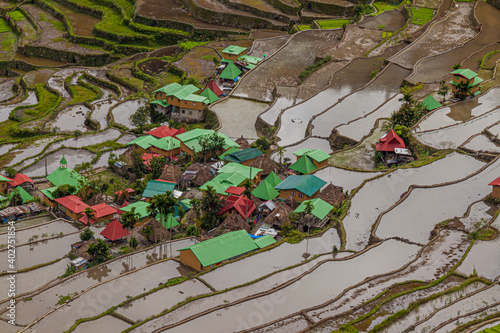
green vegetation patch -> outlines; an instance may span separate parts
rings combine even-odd
[[[60,101],[60,99],[58,95],[51,92],[46,89],[44,83],[40,84],[37,84],[35,88],[39,102],[33,106],[29,106],[25,109],[17,108],[12,111],[17,113],[15,115],[19,114],[16,111],[18,110],[27,115],[31,118],[35,118],[39,117],[56,108]]]
[[[349,25],[351,22],[350,20],[346,19],[333,19],[329,20],[323,20],[317,21],[317,22],[321,29],[334,29],[341,28],[345,25]]]
[[[65,29],[64,25],[61,21],[57,20],[51,19],[48,17],[43,13],[42,12],[39,16],[39,19],[42,21],[52,24],[56,30],[63,32],[65,31]]]
[[[96,92],[79,85],[70,85],[69,88],[72,94],[73,98],[71,104],[81,103],[95,99],[97,96]]]
[[[0,19],[0,33],[10,32],[11,30],[7,23],[4,19]]]
[[[434,10],[428,8],[420,7],[410,7],[410,8],[412,15],[412,23],[418,25],[423,25],[428,22],[431,21],[434,15]]]
[[[188,41],[186,42],[182,42],[177,45],[182,49],[182,50],[186,52],[197,46],[199,46],[207,44],[209,42],[194,42]]]
[[[300,31],[307,30],[311,29],[311,25],[296,25],[297,29]]]
[[[11,19],[15,21],[22,21],[26,19],[23,14],[19,11],[13,11],[7,14]]]
[[[391,32],[382,32],[382,38],[385,39],[392,36],[394,34]]]
[[[9,52],[13,51],[13,46],[16,42],[17,41],[16,36],[12,33],[8,34],[6,34],[2,36],[1,51],[4,51]]]
[[[374,2],[373,5],[377,10],[377,15],[378,15],[386,11],[394,10],[398,8],[399,8],[400,5],[393,5],[389,3],[385,2]]]

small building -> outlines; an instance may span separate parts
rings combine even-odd
[[[261,173],[262,169],[250,167],[242,164],[234,163],[229,163],[220,168],[217,172],[220,174],[228,174],[230,175],[237,174],[243,177],[243,181],[246,179],[250,179],[254,183],[260,182]],[[239,185],[242,183],[238,184]]]
[[[277,230],[281,230],[283,224],[291,223],[289,216],[294,210],[283,202],[280,202],[275,209],[270,212],[268,216],[264,218],[263,223],[271,226]]]
[[[230,60],[232,61],[239,60],[237,59],[246,53],[247,48],[239,46],[233,45],[229,45],[231,46],[226,47],[222,52],[224,59]]]
[[[324,187],[318,196],[318,197],[333,206],[338,206],[342,204],[345,199],[345,195],[343,192],[343,188],[332,184],[328,184],[325,188]]]
[[[322,167],[327,166],[328,162],[328,161],[331,156],[322,150],[320,149],[315,149],[313,150],[306,148],[298,150],[293,154],[297,156],[297,162],[302,156],[306,156],[310,158],[314,165],[318,169]]]
[[[383,154],[384,161],[387,165],[410,162],[412,160],[411,155],[409,151],[406,147],[403,139],[397,135],[397,134],[392,128],[388,133],[383,136],[376,145],[376,150]]]
[[[15,203],[15,205],[24,204],[30,201],[34,200],[34,197],[29,194],[23,187],[19,186],[12,190],[7,197],[10,202],[14,196],[15,194],[19,195],[20,199],[21,202]]]
[[[76,270],[85,269],[88,267],[88,260],[84,258],[80,257],[78,257],[70,261],[70,263]]]
[[[113,193],[118,197],[118,198],[122,200],[126,200],[130,198],[130,196],[135,195],[135,190],[132,188],[128,188],[123,191],[118,191]]]
[[[273,199],[279,196],[279,191],[274,188],[277,185],[272,185],[271,183],[267,181],[267,177],[251,192],[254,196],[260,199],[268,201]]]
[[[230,62],[221,73],[219,76],[220,79],[232,82],[237,82],[242,72],[236,65],[231,62]]]
[[[490,183],[488,184],[492,186],[492,194],[491,192],[492,197],[499,199],[500,199],[500,177],[499,177]]]
[[[260,156],[264,154],[258,149],[256,148],[248,148],[246,149],[240,150],[227,154],[223,159],[224,161],[237,163],[248,166]]]
[[[100,233],[100,235],[112,242],[116,241],[130,234],[131,233],[127,229],[123,228],[122,224],[115,218],[116,219],[113,219],[111,223],[107,224],[107,225],[104,230]]]
[[[126,144],[128,145],[126,146],[131,146],[133,150],[138,152],[142,154],[150,152],[150,148],[152,143],[156,142],[158,139],[151,135],[145,135],[147,136],[142,136],[135,139]]]
[[[0,210],[0,220],[3,224],[4,223],[17,220],[22,219],[26,217],[30,214],[30,212],[28,208],[24,206],[16,206],[14,207],[9,207],[2,210]]]
[[[473,97],[478,95],[481,93],[480,89],[481,89],[480,85],[483,81],[483,79],[479,78],[478,74],[469,69],[458,69],[450,73],[453,77],[452,81],[448,82],[452,85],[452,91],[458,98],[465,99]],[[460,87],[461,83],[466,83],[468,86],[468,91],[463,91]],[[465,96],[462,95],[465,94]]]
[[[176,156],[180,154],[181,150],[180,145],[180,141],[172,137],[168,136],[169,137],[164,137],[155,141],[151,143],[150,150],[153,154],[157,154],[172,159],[176,158]]]
[[[425,108],[428,110],[426,111],[431,111],[438,108],[442,106],[442,104],[433,97],[430,93],[422,103]]]
[[[13,177],[11,182],[9,182],[8,186],[12,188],[12,187],[16,188],[14,187],[20,186],[26,190],[35,188],[34,187],[34,182],[31,178],[26,175],[19,173],[18,173]]]
[[[176,135],[183,133],[187,131],[182,127],[179,129],[172,128],[166,125],[162,125],[147,132],[145,133],[159,139],[167,137],[176,137]]]
[[[261,174],[262,176],[266,176],[277,171],[277,167],[276,163],[267,156],[264,154],[262,154],[251,162],[249,166],[256,168],[262,169]]]
[[[147,208],[149,205],[149,203],[144,201],[140,201],[136,202],[120,208],[119,211],[124,212],[129,212],[134,211],[137,215],[138,213],[139,220],[134,227],[142,225],[150,220],[150,217]]]
[[[238,62],[242,64],[247,71],[253,69],[257,64],[263,60],[263,58],[256,57],[247,55],[243,55],[238,58]]]
[[[218,215],[229,216],[231,213],[236,212],[240,214],[244,219],[248,219],[253,212],[256,208],[252,200],[248,199],[247,197],[242,195],[241,196],[231,195],[224,201],[224,206],[219,210]]]
[[[308,174],[312,172],[317,169],[313,162],[309,157],[304,155],[299,158],[296,162],[292,164],[289,168],[298,172],[301,174]]]
[[[198,121],[203,118],[205,107],[209,103],[206,97],[194,94],[200,90],[193,85],[181,85],[177,83],[172,83],[159,89],[154,92],[155,101],[151,102],[152,105],[155,110],[163,113],[178,121],[187,121],[191,120]]]
[[[50,183],[52,187],[57,187],[63,185],[69,185],[74,186],[77,190],[78,195],[80,191],[84,185],[87,181],[87,179],[74,170],[67,167],[67,162],[63,154],[63,157],[60,162],[60,166],[54,171],[49,175],[46,178]],[[49,191],[41,192],[45,194],[48,192],[52,193],[56,189],[54,188]],[[49,197],[46,201],[50,201]]]
[[[7,191],[8,185],[12,180],[11,179],[4,176],[0,175],[0,193],[5,193]]]
[[[143,193],[142,196],[149,202],[150,199],[156,195],[161,194],[165,194],[167,191],[172,192],[177,184],[177,182],[172,182],[161,180],[152,180],[147,183],[147,184],[146,188]]]
[[[210,81],[206,87],[207,88],[211,90],[217,97],[224,95],[224,94],[218,85],[212,80],[213,81]]]
[[[210,88],[206,87],[201,91],[200,96],[207,97],[208,104],[211,104],[219,100],[219,98]]]
[[[226,261],[235,259],[245,254],[260,248],[254,239],[244,230],[240,230],[226,233],[217,237],[212,238],[179,250],[180,254],[180,259],[182,263],[199,271],[203,271],[219,265]],[[272,240],[267,239],[261,244],[269,246],[274,242]]]
[[[165,100],[175,92],[182,88],[182,87],[183,86],[178,83],[171,83],[161,88],[154,91],[153,90],[153,95],[156,100]]]
[[[301,202],[315,198],[319,194],[320,190],[326,183],[325,181],[319,178],[314,175],[291,175],[275,187],[280,193],[280,198],[284,199],[291,198],[296,201]]]
[[[69,195],[64,197],[58,198],[54,200],[57,204],[57,208],[63,213],[67,216],[76,221],[80,219],[83,215],[83,211],[90,206],[75,195]]]
[[[203,148],[200,144],[200,139],[204,138],[215,133],[225,141],[221,150],[215,154],[219,154],[233,147],[239,148],[238,144],[224,134],[213,130],[207,129],[195,129],[190,131],[177,135],[177,139],[181,141],[181,150],[185,152],[191,156],[201,153]],[[210,152],[206,152],[207,155]]]
[[[239,196],[243,194],[245,190],[245,188],[244,187],[240,187],[230,186],[229,188],[225,190],[225,193],[229,194],[227,195],[232,195]]]
[[[94,216],[90,218],[90,225],[93,225],[95,223],[100,223],[100,222],[112,220],[118,212],[117,208],[112,207],[105,203],[101,203],[90,207],[94,212]],[[84,215],[78,220],[87,226],[89,222],[88,219],[86,215]]]
[[[313,208],[310,214],[316,218],[309,222],[311,227],[322,228],[328,221],[327,215],[333,210],[333,206],[329,204],[323,200],[319,198],[314,198],[316,199],[308,200],[303,202],[295,209],[294,213],[305,213],[308,203],[312,203]]]

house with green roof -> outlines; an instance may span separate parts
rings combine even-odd
[[[295,209],[294,213],[301,214],[307,211],[308,202],[312,205],[312,209],[310,213],[313,217],[311,220],[310,216],[307,221],[302,221],[307,224],[307,228],[312,227],[318,228],[322,228],[329,220],[326,216],[333,210],[333,206],[319,198],[314,198],[316,199],[308,200],[303,202]]]
[[[158,139],[151,135],[147,135],[136,138],[128,143],[127,142],[127,146],[132,146],[132,149],[142,154],[146,152],[149,152],[149,148],[150,148],[152,143],[153,143],[159,140]]]
[[[304,155],[303,155],[294,163],[290,166],[290,169],[294,170],[300,173],[301,174],[307,174],[317,169],[313,162],[308,156]]]
[[[275,187],[283,181],[278,177],[274,171],[273,170],[265,179],[265,181],[272,185],[274,187]]]
[[[240,57],[246,52],[247,48],[239,46],[233,45],[229,45],[231,46],[226,47],[222,52],[224,59],[234,61],[236,60]]]
[[[208,104],[211,104],[219,100],[219,98],[210,88],[206,87],[205,87],[200,94],[200,96],[202,96],[206,98],[208,102]]]
[[[154,98],[157,100],[165,100],[174,93],[182,88],[182,87],[183,86],[178,83],[171,83],[161,88],[154,91],[153,90]]]
[[[8,183],[12,180],[4,176],[0,175],[0,193],[5,193],[8,187]]]
[[[155,100],[150,103],[156,111],[168,115],[176,121],[184,121],[189,120],[194,121],[198,121],[202,119],[206,105],[211,104],[208,97],[196,94],[200,89],[195,86],[190,84],[186,85],[181,85],[177,83],[171,83],[153,92]]]
[[[480,85],[484,80],[479,77],[478,78],[478,74],[469,69],[458,69],[450,73],[453,76],[452,81],[448,82],[452,85],[452,92],[459,98],[464,99],[479,95],[481,93],[480,89]],[[466,88],[461,87],[466,83]]]
[[[145,189],[142,195],[146,200],[148,203],[150,199],[156,195],[166,193],[167,191],[172,192],[177,184],[178,183],[160,180],[150,180],[147,184]]]
[[[314,165],[318,169],[322,167],[327,166],[328,162],[328,161],[331,156],[322,150],[320,149],[312,149],[304,148],[294,152],[294,155],[296,155],[298,161],[302,156],[306,156],[310,158]]]
[[[247,148],[245,149],[236,151],[228,154],[224,157],[223,158],[224,161],[237,163],[248,166],[256,159],[263,154],[259,149],[255,148]]]
[[[260,173],[262,169],[255,168],[235,163],[228,163],[221,168],[218,172],[217,176],[211,180],[207,182],[200,187],[200,190],[207,190],[209,186],[213,187],[216,191],[216,193],[222,196],[226,196],[229,194],[225,191],[232,186],[237,187],[241,185],[246,179],[249,179],[256,183],[260,181]]]
[[[162,156],[167,157],[172,159],[173,158],[181,153],[180,142],[178,139],[171,137],[163,137],[151,143],[149,151],[152,153],[158,154]]]
[[[180,259],[182,263],[199,271],[208,270],[226,261],[235,259],[250,252],[266,247],[275,243],[275,240],[267,238],[257,241],[261,238],[252,239],[245,229],[226,233],[220,236],[209,239],[179,250],[180,254]]]
[[[45,178],[50,182],[52,186],[71,185],[77,188],[78,190],[82,188],[84,183],[88,180],[84,177],[74,170],[67,167],[67,162],[63,154],[63,157],[60,162],[60,166]]]
[[[429,94],[426,98],[422,103],[425,108],[429,111],[431,111],[438,108],[442,106],[442,104],[435,99],[432,95],[433,94]]]
[[[243,55],[238,58],[239,62],[240,61],[247,63],[246,69],[252,69],[256,65],[264,59],[262,58],[247,55]]]
[[[251,193],[256,197],[263,200],[268,201],[273,199],[279,196],[279,191],[274,188],[274,186],[264,179]]]
[[[238,174],[244,177],[244,179],[249,179],[253,182],[256,183],[260,182],[260,173],[264,170],[257,168],[251,167],[236,163],[230,163],[226,164],[220,169],[218,171],[219,174]]]
[[[180,141],[181,146],[181,150],[192,156],[196,154],[202,153],[203,149],[202,145],[200,143],[200,139],[201,139],[214,134],[223,139],[223,145],[222,149],[219,154],[233,147],[237,148],[241,147],[237,143],[225,135],[225,134],[208,129],[196,129],[177,135],[177,139]],[[206,152],[207,155],[213,152]]]
[[[219,76],[220,79],[236,82],[238,78],[242,73],[242,71],[233,63],[228,63],[226,67],[224,69]]]
[[[284,199],[291,198],[296,201],[301,202],[315,198],[319,194],[320,190],[326,183],[325,181],[321,179],[314,175],[291,175],[275,187],[280,193],[280,198]]]
[[[121,215],[124,212],[129,212],[134,211],[137,215],[138,213],[139,221],[135,226],[138,226],[143,224],[149,221],[150,217],[147,208],[149,207],[149,203],[144,201],[138,201],[136,202],[128,205],[119,209],[122,213],[118,213]],[[157,216],[158,220],[159,216]]]
[[[9,201],[13,199],[11,198],[16,194],[18,194],[21,199],[21,204],[34,200],[34,197],[29,194],[25,189],[20,186],[17,186],[8,196]]]

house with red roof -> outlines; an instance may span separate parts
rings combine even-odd
[[[131,233],[127,229],[123,228],[122,224],[115,218],[112,222],[108,224],[105,228],[100,234],[105,238],[111,241],[115,241],[125,237]]]
[[[242,187],[230,186],[224,191],[229,195],[234,195],[238,196],[242,195],[245,190],[246,189]]]
[[[89,206],[80,198],[75,195],[68,195],[70,196],[61,197],[53,200],[57,203],[57,208],[67,216],[75,220],[80,219],[83,215],[83,211]]]
[[[112,220],[118,212],[117,208],[112,207],[105,203],[101,203],[103,204],[98,204],[90,207],[94,212],[94,216],[90,218],[90,225],[101,222],[106,221]],[[81,222],[86,225],[88,225],[89,221],[86,215],[84,215],[78,220]]]
[[[182,127],[180,129],[170,128],[170,127],[166,125],[161,125],[163,126],[158,127],[147,132],[145,133],[151,135],[158,139],[164,138],[167,137],[174,137],[178,134],[181,134],[187,131]]]
[[[230,195],[225,201],[223,207],[219,210],[218,215],[222,215],[226,217],[230,215],[234,211],[238,212],[244,219],[248,218],[256,208],[252,200],[249,199],[245,196],[240,196]]]
[[[210,81],[206,87],[207,88],[209,89],[218,97],[222,96],[224,94],[223,92],[216,83],[212,80],[213,81]]]
[[[401,163],[405,163],[409,162],[413,160],[411,156],[410,152],[406,147],[404,140],[392,129],[388,133],[383,136],[376,145],[376,150],[383,154],[385,163],[389,164],[388,165]]]
[[[11,182],[8,183],[8,186],[14,188],[18,186],[20,186],[24,188],[24,189],[33,188],[34,184],[34,182],[31,178],[26,175],[19,173],[18,173],[13,177]]]
[[[492,188],[492,193],[491,195],[495,198],[500,199],[500,176],[490,183],[488,184],[490,185],[494,188]]]
[[[120,198],[127,200],[130,196],[135,194],[135,190],[132,188],[128,188],[123,191],[118,191],[113,193]]]

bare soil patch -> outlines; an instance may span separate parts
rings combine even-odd
[[[382,32],[378,30],[368,29],[364,29],[358,26],[347,26],[346,35],[342,42],[326,51],[323,55],[330,55],[336,60],[350,60],[359,57],[365,56],[367,52],[378,44],[382,39]]]
[[[289,40],[291,36],[287,35],[278,37],[258,40],[255,40],[252,47],[251,52],[248,53],[249,55],[259,57],[263,57],[264,53],[268,57],[272,55],[276,52]]]
[[[70,22],[73,29],[74,34],[84,36],[91,37],[94,26],[101,20],[92,16],[77,12],[73,11],[67,7],[58,2],[54,1],[49,1],[50,4],[58,9],[65,14]]]
[[[151,59],[146,61],[139,64],[138,65],[139,69],[145,73],[151,75],[156,75],[166,70],[168,66],[169,62],[165,60],[159,59]]]
[[[397,10],[387,11],[377,16],[373,19],[367,21],[359,25],[364,28],[371,29],[376,29],[378,28],[385,31],[396,31],[403,27],[406,23],[406,19],[400,11]]]
[[[173,64],[186,72],[188,76],[192,76],[200,81],[204,79],[212,76],[216,71],[216,67],[215,63],[213,59],[214,57],[218,59],[219,57],[213,49],[201,46],[198,46],[189,51],[182,59]]]

